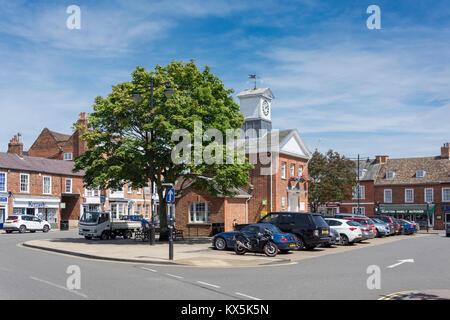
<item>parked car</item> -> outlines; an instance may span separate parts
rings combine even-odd
[[[366,235],[370,238],[375,237],[376,231],[374,221],[367,217],[362,215],[352,215],[354,214],[346,215],[344,214],[342,218],[343,219],[351,220],[355,221],[359,223],[363,226],[368,227],[365,229],[370,229],[370,231],[366,231],[373,233],[373,237],[372,236],[372,234],[370,234]],[[364,236],[364,230],[362,230],[363,232],[363,238]]]
[[[371,217],[372,220],[378,224],[382,224],[387,228],[388,232],[386,235],[387,236],[389,236],[395,234],[394,225],[391,223],[386,222],[377,218],[375,218]]]
[[[396,219],[390,216],[376,216],[376,218],[388,223],[392,224],[394,229],[394,231],[393,235],[398,235],[400,231],[401,227],[399,223],[396,220]]]
[[[330,218],[326,218],[325,221],[331,227],[329,228],[338,232],[341,238],[341,244],[347,245],[362,241],[362,236],[361,225],[353,221],[349,220]]]
[[[321,245],[323,247],[330,247],[335,244],[340,244],[341,240],[341,238],[338,232],[335,230],[331,228],[330,229],[330,233],[329,242]]]
[[[413,234],[417,232],[416,225],[413,223],[404,219],[398,219],[398,220],[402,225],[402,234],[408,235]]]
[[[364,225],[362,225],[360,221],[356,220],[350,220],[352,221],[359,224],[361,227],[362,236],[363,240],[366,240],[375,238],[375,234],[373,231],[372,227]]]
[[[263,234],[266,228],[273,233],[273,240],[276,245],[281,252],[286,252],[293,249],[296,249],[297,243],[297,239],[295,235],[283,232],[276,226],[272,224],[264,223],[258,223],[254,224],[242,225],[234,231],[230,232],[225,232],[214,235],[212,242],[214,248],[218,250],[233,249],[235,244],[234,236],[240,232],[244,234],[249,237],[255,237],[259,232]]]
[[[375,236],[376,237],[382,237],[386,236],[390,234],[390,230],[389,226],[385,223],[381,221],[371,218],[368,219],[372,222],[373,222],[376,231]]]
[[[270,223],[275,225],[282,231],[294,234],[298,240],[297,248],[300,250],[306,249],[311,250],[324,243],[328,243],[330,235],[330,228],[320,214],[293,212],[274,212],[270,213],[260,220],[260,223]]]
[[[130,215],[128,216],[123,216],[119,219],[121,220],[130,221],[140,221],[143,228],[148,228],[150,224],[149,221],[144,219],[143,216],[139,215]]]
[[[8,233],[12,233],[13,231],[17,231],[20,233],[24,233],[27,231],[34,232],[39,231],[48,232],[51,228],[50,224],[46,221],[38,218],[32,215],[17,215],[13,216],[9,216],[6,220],[4,224],[4,230]]]

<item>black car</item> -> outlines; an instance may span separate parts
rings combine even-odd
[[[288,212],[272,212],[267,215],[258,222],[263,223],[270,223],[276,225],[281,231],[294,234],[298,237],[298,249],[301,250],[305,248],[311,250],[320,245],[329,243],[330,232],[330,228],[321,215],[310,213]]]

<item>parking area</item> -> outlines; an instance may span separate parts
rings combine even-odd
[[[60,254],[66,254],[82,258],[97,259],[109,261],[150,264],[207,267],[235,267],[280,265],[294,263],[301,260],[366,248],[371,246],[384,245],[398,241],[407,241],[412,238],[432,236],[436,235],[419,233],[414,235],[402,235],[366,240],[349,246],[335,245],[328,248],[318,247],[312,250],[293,250],[286,253],[280,253],[275,257],[268,257],[262,253],[247,253],[243,255],[236,255],[233,250],[226,250],[222,251],[214,249],[209,238],[183,241],[176,241],[174,247],[174,260],[169,260],[169,243],[158,243],[152,246],[145,242],[137,242],[132,239],[100,240],[87,240],[83,238],[75,237],[45,239],[26,241],[21,244],[28,248],[42,250]]]

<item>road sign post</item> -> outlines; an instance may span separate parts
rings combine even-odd
[[[174,206],[175,198],[175,192],[174,188],[170,188],[166,190],[166,195],[167,211],[169,219],[169,260],[173,260],[173,256],[174,250],[173,245],[174,223],[174,219],[171,206]]]

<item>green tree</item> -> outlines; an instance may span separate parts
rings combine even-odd
[[[88,127],[82,135],[82,139],[87,142],[88,151],[75,159],[75,171],[85,170],[84,182],[88,188],[99,187],[103,190],[121,188],[126,183],[130,183],[134,189],[147,186],[151,177],[151,166],[153,161],[154,180],[159,198],[159,212],[162,240],[167,237],[167,225],[166,206],[163,183],[173,183],[178,180],[183,182],[189,180],[197,191],[207,191],[214,196],[221,194],[227,196],[233,196],[237,187],[249,185],[249,171],[252,167],[244,157],[244,162],[237,161],[239,155],[235,152],[231,163],[194,163],[195,156],[212,149],[214,155],[226,150],[214,139],[201,142],[200,149],[190,149],[190,158],[180,163],[172,161],[172,151],[178,142],[172,140],[172,134],[178,129],[185,129],[190,140],[194,142],[194,123],[199,120],[202,124],[201,134],[210,129],[218,129],[225,137],[227,129],[241,129],[244,119],[232,97],[233,89],[225,89],[221,80],[210,72],[210,68],[206,66],[203,71],[199,70],[193,61],[187,62],[173,62],[166,66],[157,66],[153,72],[147,72],[145,68],[139,67],[132,73],[132,81],[116,84],[106,98],[97,97],[94,106],[94,112],[88,115]],[[154,107],[150,109],[150,77],[154,77]],[[138,103],[130,98],[137,88],[141,93],[142,101]],[[169,99],[163,93],[168,83],[175,91]]]
[[[340,202],[351,197],[353,188],[356,184],[356,180],[355,163],[336,152],[329,150],[325,155],[316,150],[313,154],[308,166],[308,170],[311,180],[308,185],[308,197],[311,211],[317,212],[319,207],[329,202]]]

